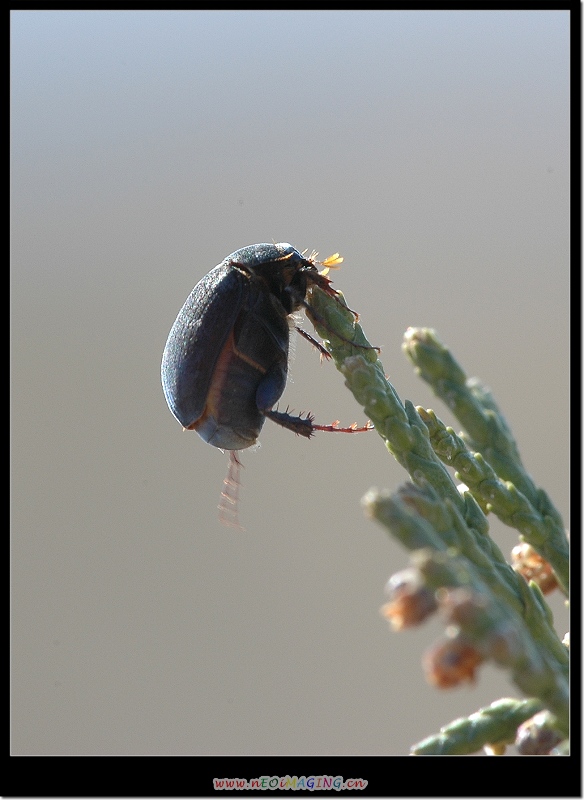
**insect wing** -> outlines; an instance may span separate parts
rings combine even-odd
[[[186,428],[193,424],[203,413],[217,360],[230,334],[247,292],[247,279],[238,271],[223,263],[212,270],[196,285],[183,306],[169,334],[162,360],[162,385],[168,405],[177,420]]]

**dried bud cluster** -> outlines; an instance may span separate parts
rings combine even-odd
[[[558,587],[557,579],[549,563],[542,558],[530,545],[524,542],[514,547],[511,554],[513,569],[518,573],[524,577],[526,581],[533,581],[538,585],[543,594],[547,594]]]
[[[472,642],[467,640],[461,634],[434,645],[424,654],[423,665],[427,681],[438,688],[451,688],[465,681],[474,682],[476,669],[483,660],[483,656]]]
[[[422,584],[422,577],[417,569],[411,568],[395,574],[387,583],[386,592],[389,600],[380,610],[381,614],[389,621],[393,629],[397,631],[420,624],[437,609],[437,603],[433,592]]]

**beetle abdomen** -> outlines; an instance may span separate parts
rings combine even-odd
[[[265,372],[259,365],[242,356],[236,349],[232,332],[224,346],[215,366],[203,414],[187,428],[196,431],[205,441],[218,448],[231,450],[244,449],[255,444],[266,417],[259,411],[256,400],[257,388]]]

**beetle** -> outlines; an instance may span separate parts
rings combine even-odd
[[[338,294],[330,285],[330,280],[316,268],[314,258],[306,258],[288,243],[260,243],[239,249],[228,256],[197,283],[181,309],[170,331],[163,354],[161,372],[163,389],[170,411],[186,430],[195,430],[204,441],[223,450],[236,451],[251,447],[257,440],[266,418],[308,439],[317,430],[351,433],[369,429],[370,425],[362,427],[339,428],[337,423],[316,426],[311,415],[304,417],[273,409],[284,391],[287,377],[291,315],[302,307],[311,309],[305,297],[310,286],[316,285],[335,298]],[[327,356],[326,352],[311,336],[297,329]],[[332,257],[328,260],[332,264],[342,259]],[[232,468],[238,460],[232,454]]]

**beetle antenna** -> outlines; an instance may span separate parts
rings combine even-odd
[[[241,531],[245,530],[239,522],[238,514],[239,490],[241,485],[240,478],[240,470],[242,463],[237,456],[237,451],[229,450],[229,460],[228,471],[223,483],[224,488],[221,494],[221,499],[218,507],[219,511],[219,519],[221,523],[227,527],[233,528]]]
[[[341,264],[345,259],[337,252],[328,257],[322,261],[316,263],[320,263],[323,268],[324,269],[319,273],[324,276],[332,269],[339,269]]]

